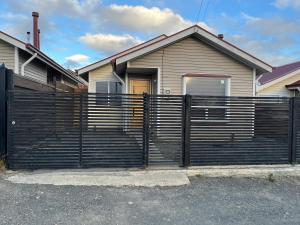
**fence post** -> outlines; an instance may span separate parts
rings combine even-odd
[[[183,167],[187,166],[185,164],[185,140],[186,124],[186,103],[187,95],[183,95],[182,102],[182,109],[181,128],[182,126],[181,133],[181,144],[182,148],[181,155],[181,166]]]
[[[2,160],[4,158],[6,146],[6,140],[5,136],[6,132],[6,71],[7,71],[4,65],[1,65],[0,68],[0,160]]]
[[[79,109],[80,117],[80,125],[79,123],[80,127],[79,148],[79,167],[82,167],[82,158],[83,142],[83,97],[81,92],[80,94],[80,105]]]
[[[150,136],[149,129],[149,124],[150,106],[149,108],[150,102],[150,96],[146,93],[144,93],[143,96],[143,155],[144,159],[143,159],[145,167],[149,166],[148,165],[149,144],[149,134]]]
[[[183,125],[184,125],[183,134],[182,149],[183,147],[183,166],[189,166],[190,164],[190,141],[191,123],[191,108],[192,96],[190,95],[185,95],[184,100],[184,106]]]
[[[296,108],[295,106],[297,100],[293,96],[291,99],[290,97],[289,118],[289,157],[289,163],[292,164],[296,163],[296,154],[297,128]]]

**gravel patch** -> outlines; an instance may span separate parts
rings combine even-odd
[[[189,186],[169,187],[118,187],[76,186],[62,186],[31,184],[16,184],[0,178],[0,224],[7,224],[11,225],[18,224],[28,225],[37,224],[41,225],[58,224],[83,224],[128,225],[137,224],[142,225],[173,224],[230,225],[234,224],[293,225],[300,224],[300,178],[279,178],[271,181],[267,179],[235,178],[215,178],[193,177]]]

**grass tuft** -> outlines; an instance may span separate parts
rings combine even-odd
[[[273,174],[271,173],[270,173],[267,178],[268,181],[273,183],[274,181],[275,183],[275,179]]]
[[[5,171],[6,169],[4,160],[0,160],[0,173]]]

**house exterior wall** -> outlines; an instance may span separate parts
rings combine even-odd
[[[294,97],[294,92],[287,89],[286,86],[299,80],[300,80],[300,73],[299,73],[295,75],[282,81],[275,84],[260,91],[258,91],[257,95],[260,96],[275,96],[290,97]]]
[[[96,91],[96,82],[99,81],[118,81],[116,77],[113,74],[113,70],[111,64],[108,64],[95,70],[89,72],[89,86],[88,91],[92,93],[95,93]]]
[[[0,41],[0,64],[4,63],[7,68],[10,69],[14,69],[14,46],[11,45],[1,40]]]
[[[25,76],[27,77],[35,80],[42,83],[47,83],[47,68],[46,64],[38,61],[39,60],[34,59],[34,60],[29,63],[29,64],[25,66]],[[21,68],[22,64],[28,60],[31,56],[31,55],[25,53],[19,52],[19,70],[21,73]]]
[[[129,62],[130,67],[138,68],[143,67],[159,67],[161,79],[160,83],[161,89],[161,93],[164,93],[164,89],[170,89],[172,94],[183,94],[183,80],[182,76],[186,73],[198,72],[199,73],[222,73],[231,76],[231,96],[253,96],[253,69],[242,64],[230,57],[222,53],[210,46],[192,38],[188,38],[169,46],[131,61]]]

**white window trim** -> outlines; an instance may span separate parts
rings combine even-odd
[[[193,122],[214,122],[212,123],[221,122],[229,122],[227,118],[229,118],[230,114],[230,102],[229,104],[226,100],[226,105],[222,106],[194,106],[192,107],[200,108],[204,108],[205,112],[205,120],[197,121],[199,120]],[[225,109],[225,119],[223,120],[209,120],[209,114],[208,109],[210,108],[223,108]],[[231,77],[224,77],[225,81],[226,79],[226,84],[224,96],[226,97],[230,97],[231,95]],[[186,91],[187,79],[189,77],[184,76],[183,79],[182,87],[182,91],[183,95],[186,95]],[[192,77],[195,78],[203,78],[201,77]],[[215,78],[213,77],[212,77],[210,78]],[[209,77],[208,75],[207,77]]]
[[[231,77],[224,77],[224,79],[226,80],[225,95],[223,96],[231,96]],[[183,78],[182,89],[182,94],[184,95],[188,94],[186,92],[187,78],[189,78],[184,76]],[[202,78],[200,77],[191,77],[194,78]],[[213,76],[212,78],[214,78]]]

